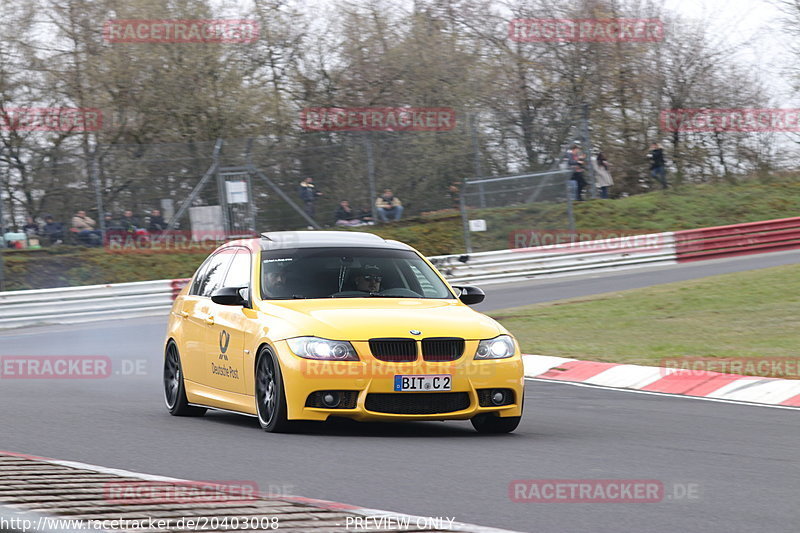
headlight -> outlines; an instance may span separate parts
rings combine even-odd
[[[492,339],[484,340],[480,341],[477,351],[473,359],[497,359],[508,358],[514,355],[515,349],[515,344],[513,338],[509,335],[501,335]]]
[[[359,360],[357,355],[353,347],[350,342],[344,341],[331,340],[315,337],[298,337],[287,340],[289,347],[295,355],[303,358],[321,360],[350,361],[355,361]]]

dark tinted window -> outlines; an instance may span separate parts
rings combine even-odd
[[[193,288],[193,293],[201,296],[210,297],[213,292],[223,286],[223,282],[234,255],[232,249],[224,249],[209,258],[199,273]]]

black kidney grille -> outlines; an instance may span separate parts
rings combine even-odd
[[[429,361],[452,361],[458,359],[463,355],[465,348],[465,340],[461,338],[441,337],[436,338],[427,338],[422,340],[422,352],[424,360]]]
[[[417,360],[417,349],[415,339],[395,338],[376,338],[369,340],[371,354],[377,359],[388,362],[408,362]]]
[[[372,393],[367,395],[365,403],[366,410],[379,413],[398,414],[432,414],[449,413],[468,409],[471,403],[468,392],[442,392],[440,393]]]

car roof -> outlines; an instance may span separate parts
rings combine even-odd
[[[375,234],[363,232],[343,231],[279,231],[261,233],[260,245],[262,250],[273,250],[303,248],[356,247],[385,248],[408,250],[413,250],[408,245],[394,240],[387,240]]]

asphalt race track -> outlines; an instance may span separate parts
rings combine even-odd
[[[214,412],[198,419],[169,417],[162,400],[161,363],[165,318],[152,318],[65,326],[43,327],[0,332],[0,355],[107,355],[113,360],[114,374],[108,379],[86,380],[0,379],[0,449],[148,473],[199,480],[253,480],[264,491],[279,491],[417,515],[454,517],[458,521],[530,532],[795,532],[800,526],[797,492],[800,475],[797,447],[800,438],[799,413],[789,410],[641,394],[535,381],[526,384],[526,413],[519,429],[513,435],[479,436],[468,422],[381,424],[334,423],[303,426],[300,434],[284,435],[261,432],[254,418]],[[487,310],[783,264],[800,262],[799,251],[624,272],[487,286],[487,301],[478,308]],[[508,490],[510,482],[521,479],[652,479],[664,482],[666,498],[660,503],[511,503]]]

